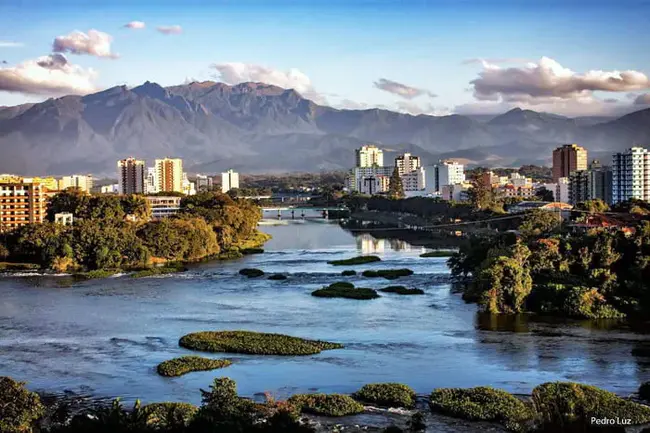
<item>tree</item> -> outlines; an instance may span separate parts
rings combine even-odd
[[[609,206],[603,200],[599,199],[592,200],[588,200],[577,204],[577,209],[580,210],[592,213],[601,213],[606,212],[610,210]]]
[[[468,189],[468,194],[470,201],[475,209],[480,210],[484,210],[492,208],[496,203],[495,194],[491,184],[487,181],[486,177],[479,173],[472,181],[472,188]]]
[[[519,225],[519,230],[524,237],[531,238],[536,238],[553,233],[561,225],[561,221],[555,212],[540,209],[536,209],[526,213],[520,226]]]
[[[541,201],[552,202],[554,201],[554,193],[546,188],[547,187],[541,187],[541,188],[537,190],[535,194],[537,198]]]
[[[479,302],[485,310],[493,314],[509,314],[522,312],[525,301],[532,289],[532,279],[528,269],[513,258],[502,256],[489,260],[482,268],[474,284],[473,290],[479,295]]]
[[[32,433],[34,422],[42,416],[44,411],[39,396],[35,393],[29,391],[24,387],[24,383],[15,381],[8,377],[0,377],[0,432],[5,433]]]
[[[404,193],[402,181],[400,176],[399,171],[397,166],[395,166],[389,182],[389,189],[388,194],[390,198],[395,199],[399,199],[404,198],[405,194]]]

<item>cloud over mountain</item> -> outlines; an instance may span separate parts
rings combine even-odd
[[[93,69],[85,69],[69,62],[63,54],[56,53],[51,55],[40,57],[34,60],[28,60],[12,67],[0,68],[0,91],[49,96],[59,96],[69,94],[85,94],[97,90],[94,81],[97,75]]]
[[[143,29],[147,26],[146,25],[144,22],[140,21],[132,21],[124,25],[125,28],[134,29]]]
[[[120,56],[111,52],[111,45],[113,38],[108,34],[94,29],[90,29],[87,34],[79,31],[74,31],[67,35],[55,37],[52,47],[53,52],[57,53],[69,53],[79,55],[89,55],[98,57],[115,59]]]
[[[381,78],[373,84],[375,88],[385,91],[409,100],[413,99],[420,96],[426,95],[430,97],[437,97],[434,93],[428,90],[414,87],[408,85],[384,78]]]
[[[316,91],[309,77],[298,69],[294,68],[284,71],[256,64],[249,64],[238,62],[228,62],[226,63],[213,64],[212,67],[217,70],[219,79],[228,84],[237,84],[247,82],[258,82],[273,85],[287,89],[294,89],[303,96],[318,103],[325,103],[325,97]]]
[[[159,26],[155,29],[159,32],[167,35],[180,34],[183,32],[182,27],[179,25],[172,25],[170,26]]]
[[[503,68],[493,63],[483,62],[483,69],[475,80],[471,81],[475,98],[484,101],[522,102],[531,104],[540,103],[560,102],[564,100],[577,100],[590,98],[593,91],[618,92],[625,92],[650,88],[650,80],[646,75],[640,72],[631,70],[625,71],[605,71],[597,70],[578,73],[564,67],[556,61],[547,57],[542,57],[537,63],[529,63],[522,67]]]
[[[646,93],[646,94],[639,95],[635,98],[634,103],[636,105],[650,105],[650,93]]]

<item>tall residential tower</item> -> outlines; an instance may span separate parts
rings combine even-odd
[[[557,183],[560,178],[568,178],[572,172],[587,169],[587,150],[582,147],[575,144],[570,144],[557,148],[553,152],[553,167],[552,171],[553,175],[553,182]]]
[[[119,194],[143,194],[145,185],[145,162],[131,157],[117,162],[119,190]]]

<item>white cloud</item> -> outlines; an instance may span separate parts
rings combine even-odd
[[[0,91],[37,95],[56,96],[71,94],[86,94],[97,90],[94,81],[98,74],[91,68],[87,69],[71,64],[63,54],[53,54],[24,62],[12,67],[0,68]]]
[[[373,84],[375,88],[388,92],[406,99],[410,100],[423,95],[427,95],[432,98],[438,96],[429,90],[413,87],[408,85],[384,78],[381,78]]]
[[[111,52],[111,45],[113,38],[108,34],[94,29],[90,29],[87,34],[79,31],[74,31],[65,36],[59,36],[55,38],[52,48],[54,52],[75,54],[80,55],[88,55],[105,58],[116,58],[119,56]]]
[[[286,71],[279,70],[260,65],[235,62],[215,64],[211,66],[218,71],[218,78],[228,84],[237,84],[245,82],[259,82],[277,86],[286,89],[293,89],[302,95],[302,96],[320,104],[326,103],[325,97],[320,93],[316,91],[309,77],[298,69],[292,68]]]
[[[523,58],[514,57],[512,58],[472,58],[464,60],[460,63],[466,65],[473,64],[495,64],[522,63],[526,63],[530,60]]]
[[[446,107],[436,107],[430,103],[427,103],[423,105],[409,101],[398,101],[396,104],[396,110],[399,112],[415,115],[422,115],[422,114],[434,116],[443,116],[451,114],[451,111]]]
[[[21,47],[25,44],[19,42],[5,41],[0,41],[0,48],[6,48]]]
[[[502,68],[495,64],[483,61],[483,70],[475,80],[471,81],[475,98],[482,101],[516,102],[530,104],[546,104],[571,100],[577,101],[592,98],[592,91],[617,92],[626,92],[650,88],[650,80],[646,75],[640,72],[631,70],[625,71],[606,71],[596,70],[583,73],[577,73],[561,65],[556,61],[547,57],[543,57],[536,63],[529,63],[522,67]]]
[[[124,25],[125,28],[134,29],[144,29],[146,26],[144,22],[140,21],[132,21]]]
[[[650,105],[650,93],[645,93],[647,94],[642,94],[637,96],[634,101],[635,106],[636,105]]]
[[[159,26],[155,29],[159,32],[167,35],[178,34],[182,33],[182,27],[178,25],[172,25],[170,26]]]

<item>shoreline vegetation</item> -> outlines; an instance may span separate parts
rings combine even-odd
[[[0,428],[8,432],[78,433],[92,431],[118,433],[147,433],[153,431],[164,433],[198,433],[207,431],[285,433],[315,433],[321,424],[301,413],[335,418],[364,413],[377,413],[363,404],[388,408],[405,409],[398,427],[395,417],[390,418],[393,424],[382,432],[424,431],[427,426],[423,410],[457,419],[480,423],[481,428],[500,425],[508,431],[522,433],[577,432],[597,432],[602,427],[593,425],[593,418],[628,420],[629,425],[636,426],[650,422],[650,407],[637,401],[622,398],[613,393],[592,386],[570,382],[548,382],[535,387],[530,396],[516,396],[503,390],[487,387],[434,389],[425,399],[418,399],[415,393],[408,385],[396,383],[366,384],[352,394],[295,394],[284,401],[277,401],[267,395],[264,402],[258,403],[238,395],[235,381],[226,377],[216,378],[208,390],[202,390],[202,405],[198,407],[185,403],[167,402],[155,403],[143,406],[137,400],[132,409],[125,409],[117,399],[109,406],[94,405],[77,413],[71,418],[54,419],[46,415],[60,410],[54,401],[53,407],[45,407],[38,394],[26,390],[25,384],[6,377],[0,377]],[[611,432],[624,432],[624,426],[614,426]]]
[[[167,377],[177,377],[191,372],[200,371],[208,371],[227,367],[231,365],[233,361],[226,359],[214,359],[198,356],[192,356],[190,355],[172,359],[160,363],[157,367],[157,371],[159,375]]]
[[[45,223],[26,225],[0,235],[0,271],[42,271],[60,274],[71,274],[80,279],[105,278],[120,273],[132,273],[136,278],[185,271],[184,265],[209,260],[221,260],[239,258],[245,255],[263,253],[262,246],[271,236],[256,230],[261,214],[259,207],[245,198],[234,200],[228,195],[215,192],[206,192],[182,198],[178,215],[152,222],[150,209],[144,197],[135,195],[124,196],[92,195],[76,190],[67,190],[53,197],[48,207]],[[55,224],[54,217],[57,213],[72,213],[75,219],[72,225]]]

